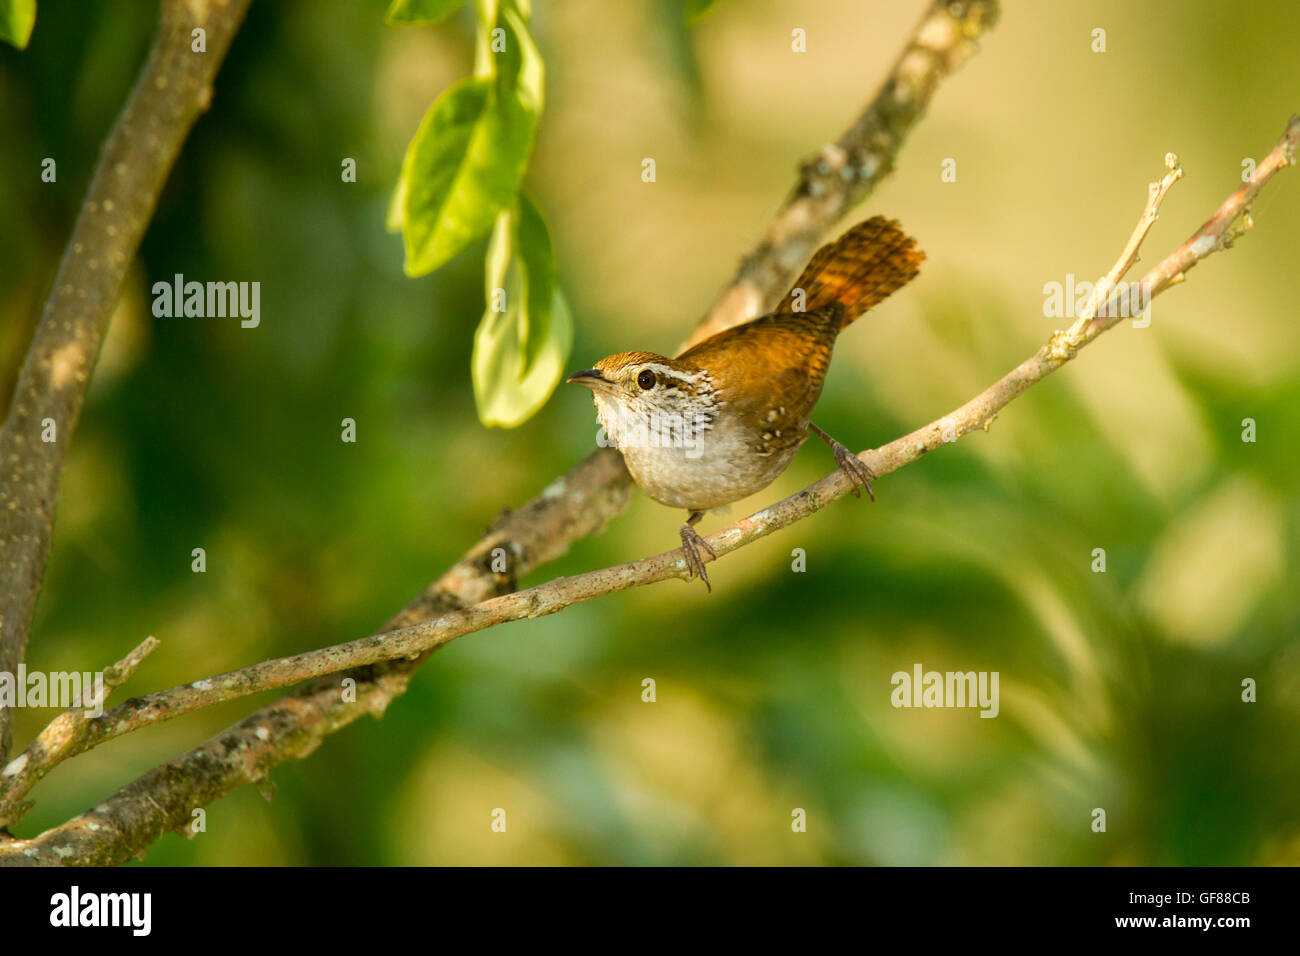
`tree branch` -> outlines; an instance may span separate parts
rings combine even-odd
[[[6,586],[0,594],[0,672],[14,673],[23,660],[50,545],[63,461],[81,412],[89,382],[128,267],[135,254],[171,168],[192,125],[210,103],[212,81],[246,11],[249,0],[164,1],[153,47],[122,113],[104,145],[74,230],[69,240],[17,382],[8,417],[0,434],[0,562]],[[0,764],[8,758],[11,731],[9,711],[0,705]],[[191,29],[206,29],[207,53],[191,52]],[[44,440],[50,422],[55,440]]]
[[[675,577],[690,577],[680,549],[626,564],[559,579],[458,610],[431,621],[403,627],[338,646],[265,663],[194,685],[165,691],[115,709],[100,719],[106,724],[120,723],[123,732],[232,696],[270,689],[310,676],[390,659],[419,657],[461,635],[511,621],[547,615],[598,596]],[[860,455],[881,477],[974,430],[987,429],[1000,410],[1028,387],[1058,369],[1121,317],[1107,310],[1076,331],[1057,332],[1042,348],[977,396],[946,415],[878,449]],[[1300,141],[1300,118],[1293,117],[1280,140],[1259,165],[1254,180],[1239,187],[1198,231],[1144,275],[1139,284],[1153,297],[1166,290],[1202,259],[1229,246],[1240,235],[1254,197],[1278,171],[1294,164]],[[40,836],[0,850],[0,861],[19,852],[34,860],[52,851],[67,862],[113,862],[131,847],[97,835],[130,826],[140,806],[135,794],[175,780],[165,773],[176,761],[144,776],[101,806]],[[851,490],[850,480],[838,470],[817,483],[708,537],[709,546],[719,557],[810,515]],[[1171,172],[1154,187],[1139,224],[1116,264],[1099,283],[1092,308],[1130,269],[1168,188],[1182,175],[1172,155],[1166,159]],[[197,798],[209,791],[190,787],[187,773],[177,786],[163,786],[164,796],[174,797],[179,789]],[[315,747],[305,727],[287,741],[295,749]],[[267,722],[291,716],[278,704],[264,711]],[[208,784],[220,784],[235,768],[226,765]],[[272,728],[258,723],[254,729],[269,737]],[[257,762],[246,772],[266,772]],[[117,735],[110,725],[100,739]]]
[[[21,800],[31,786],[57,764],[94,746],[96,742],[90,739],[96,725],[88,710],[100,710],[113,690],[125,683],[148,655],[159,646],[159,642],[151,635],[120,661],[103,671],[103,696],[74,702],[73,707],[56,717],[22,754],[9,763],[0,773],[0,827],[20,816],[31,807]],[[88,697],[89,689],[83,688],[83,699]],[[16,787],[10,787],[11,781],[18,783]]]

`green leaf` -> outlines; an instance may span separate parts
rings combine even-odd
[[[406,171],[406,162],[404,158],[402,173],[400,173],[386,213],[385,222],[386,232],[395,233],[403,231],[405,220],[405,209],[407,182]]]
[[[427,25],[436,23],[444,19],[457,10],[465,0],[392,0],[385,16],[387,22],[395,24],[416,24]]]
[[[407,275],[425,274],[449,259],[488,228],[502,200],[492,203],[484,193],[490,186],[483,175],[483,156],[474,154],[483,149],[484,125],[492,86],[484,80],[466,79],[452,86],[437,99],[426,114],[405,155],[395,198],[400,198],[401,215],[395,220],[390,210],[389,222],[399,221],[404,231]]]
[[[19,49],[26,49],[33,29],[36,14],[36,0],[0,0],[0,39]]]
[[[551,312],[552,300],[557,292],[555,259],[548,230],[543,217],[526,195],[522,192],[519,197],[519,208],[517,224],[516,251],[521,262],[526,279],[527,299],[520,330],[520,344],[523,351],[523,367],[526,372],[538,361],[550,337]]]
[[[492,77],[496,75],[496,58],[491,48],[491,34],[498,21],[500,0],[475,0],[477,30],[476,31],[474,75],[480,77]]]
[[[476,333],[471,366],[478,416],[486,426],[515,427],[534,415],[545,403],[563,375],[572,344],[572,319],[564,298],[556,283],[554,255],[543,218],[525,195],[520,195],[518,207],[502,212],[496,221],[486,260],[485,279],[487,306]],[[504,311],[498,311],[500,290],[504,290]]]
[[[434,270],[491,230],[497,215],[514,201],[531,151],[543,103],[544,66],[525,24],[514,6],[505,6],[496,24],[504,30],[505,50],[491,55],[492,75],[478,75],[454,85],[433,104],[409,146],[386,226],[403,229],[406,252],[405,273],[414,277]]]
[[[503,87],[503,93],[512,93],[523,109],[539,116],[544,106],[544,62],[529,32],[527,24],[514,6],[507,6],[503,11],[503,20],[508,26],[507,54],[514,53],[513,57],[508,58],[513,71],[502,76],[508,91]]]

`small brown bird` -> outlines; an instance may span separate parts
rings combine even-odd
[[[894,221],[874,216],[818,250],[776,312],[720,332],[673,358],[641,351],[613,354],[567,380],[591,388],[600,423],[623,455],[634,482],[654,500],[690,512],[679,533],[688,570],[709,585],[701,550],[717,556],[693,528],[706,510],[719,508],[763,489],[784,471],[811,429],[829,444],[837,464],[853,479],[855,497],[861,484],[874,499],[868,466],[809,420],[819,397],[837,336],[847,325],[916,276],[924,255]]]

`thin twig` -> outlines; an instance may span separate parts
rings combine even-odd
[[[88,715],[89,710],[101,712],[104,704],[114,689],[122,685],[133,675],[145,658],[160,645],[156,638],[149,636],[122,659],[103,671],[103,696],[87,699],[89,689],[83,688],[82,699],[51,721],[26,750],[0,771],[0,827],[10,823],[10,812],[15,820],[31,805],[21,799],[34,783],[61,761],[94,745],[87,740],[95,718]],[[11,788],[12,781],[23,781],[19,787]],[[27,773],[37,767],[42,768],[34,773]]]
[[[1161,180],[1150,182],[1148,189],[1148,196],[1143,212],[1124,249],[1109,272],[1097,283],[1092,294],[1065,337],[1066,342],[1078,343],[1080,336],[1087,325],[1098,313],[1103,303],[1108,303],[1112,291],[1137,261],[1142,242],[1158,218],[1159,209],[1170,188],[1184,175],[1175,153],[1166,153],[1165,164],[1168,171]]]

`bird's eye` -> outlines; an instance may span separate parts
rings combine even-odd
[[[644,390],[650,390],[656,385],[656,378],[654,372],[648,369],[640,371],[637,377],[637,384]]]

